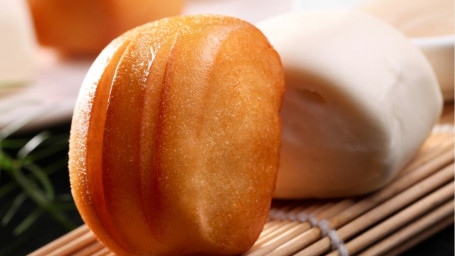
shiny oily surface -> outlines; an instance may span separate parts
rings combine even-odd
[[[250,248],[259,235],[266,220],[277,173],[281,130],[279,112],[284,88],[284,77],[279,57],[262,34],[253,26],[241,20],[219,16],[187,16],[165,19],[136,28],[113,41],[96,60],[83,83],[74,114],[70,142],[70,178],[74,199],[81,215],[100,241],[118,255],[221,255],[238,254]]]

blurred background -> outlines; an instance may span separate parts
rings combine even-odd
[[[101,50],[115,37],[134,27],[163,17],[184,14],[214,13],[239,17],[253,23],[274,15],[294,10],[314,8],[357,8],[377,16],[392,24],[421,48],[432,64],[438,77],[447,106],[453,106],[453,17],[454,9],[452,0],[406,0],[402,1],[378,0],[313,1],[309,0],[108,0],[0,0],[0,255],[24,255],[48,243],[82,224],[71,197],[67,167],[68,155],[68,142],[72,113],[80,86],[89,67]],[[454,255],[454,239],[453,225],[406,253],[406,255]]]

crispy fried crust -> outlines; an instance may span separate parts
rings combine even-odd
[[[279,114],[284,88],[284,79],[280,59],[267,40],[255,27],[241,20],[219,16],[188,16],[165,19],[139,27],[118,38],[103,51],[91,68],[82,86],[73,119],[70,143],[70,177],[73,195],[82,217],[102,243],[119,255],[224,255],[237,254],[248,250],[257,238],[266,220],[278,168],[281,126]]]

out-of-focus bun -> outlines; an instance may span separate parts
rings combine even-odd
[[[39,42],[43,45],[53,47],[66,54],[73,55],[97,55],[111,40],[130,29],[148,22],[168,16],[176,15],[180,13],[182,6],[182,0],[168,0],[164,1],[156,0],[130,0],[126,1],[108,0],[28,0],[32,13]]]

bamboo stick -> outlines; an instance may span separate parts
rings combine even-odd
[[[454,175],[453,168],[453,164],[433,175],[429,178],[414,185],[409,189],[401,193],[365,214],[339,229],[338,231],[338,235],[342,240],[346,240],[375,223],[416,200],[450,180],[453,180]],[[296,255],[318,255],[325,252],[331,248],[331,242],[329,238],[325,237],[313,244]],[[337,228],[335,225],[331,228]]]
[[[271,239],[278,234],[282,233],[298,225],[300,223],[296,222],[287,220],[285,221],[281,221],[281,224],[279,224],[278,228],[259,238],[250,250],[253,250],[258,247],[262,246],[262,244],[263,244]]]
[[[315,217],[318,221],[328,219],[331,228],[340,228],[338,234],[344,240],[348,237],[353,237],[384,218],[410,204],[408,207],[352,240],[346,246],[350,252],[359,252],[371,244],[377,243],[366,250],[363,254],[387,253],[387,255],[395,255],[410,247],[453,222],[453,215],[448,217],[441,217],[449,210],[448,203],[431,212],[393,234],[388,238],[376,243],[380,238],[422,214],[424,210],[435,205],[429,201],[421,202],[426,198],[433,196],[436,192],[429,194],[432,189],[444,183],[449,179],[453,180],[453,152],[454,138],[453,132],[433,134],[422,147],[417,156],[391,184],[385,188],[364,198],[344,199],[340,201],[323,201],[311,200],[296,202],[276,201],[273,206],[284,214],[276,216],[288,220],[284,221],[271,219],[266,223],[258,241],[248,253],[252,256],[271,255],[269,256],[286,255],[302,250],[297,256],[318,244],[323,246],[324,251],[330,249],[330,241],[327,237],[317,241],[322,235],[318,227],[312,227],[309,222],[298,222],[294,221],[298,213],[304,212]],[[30,254],[32,256],[56,255],[60,256],[69,255],[83,256],[88,255],[104,256],[113,254],[96,241],[94,236],[85,225],[75,230]],[[448,186],[452,187],[450,198],[453,198],[453,183],[445,186],[448,194]],[[417,209],[415,205],[419,203],[427,208]],[[427,197],[416,202],[421,196]],[[328,247],[326,244],[325,240],[329,240]],[[413,237],[408,242],[403,241]],[[336,251],[331,253],[336,256]],[[442,200],[440,197],[434,200]],[[453,212],[453,204],[451,210]]]
[[[254,256],[259,256],[268,255],[270,256],[275,255],[276,252],[271,252],[275,249],[290,240],[302,233],[306,231],[312,227],[310,223],[306,221],[291,229],[283,233],[277,235],[277,236],[263,244],[258,248],[252,252],[245,255]],[[329,205],[326,209],[323,209],[314,217],[318,220],[322,220],[331,217],[340,212],[344,210],[354,203],[354,201],[347,199],[337,202],[339,203]],[[277,254],[280,255],[280,252]]]
[[[104,247],[105,248],[103,248],[100,250],[92,254],[92,256],[106,256],[110,254],[112,254],[108,249]]]
[[[311,228],[311,224],[309,222],[305,222],[296,226],[289,230],[278,235],[271,240],[267,241],[267,243],[264,243],[250,251],[245,254],[246,255],[251,256],[270,255],[270,252],[285,242],[291,239],[297,235]]]
[[[419,149],[418,152],[428,152],[437,148],[443,143],[451,140],[449,139],[452,138],[453,138],[453,134],[447,133],[433,132],[429,137],[423,144]]]
[[[454,156],[452,151],[447,151],[439,157],[409,173],[409,174],[396,180],[383,189],[367,197],[340,214],[331,219],[330,218],[331,227],[337,228],[352,220],[381,203],[393,197],[399,193],[436,172],[450,163],[453,162]]]
[[[397,176],[398,178],[404,175],[408,172],[413,170],[425,164],[431,160],[436,158],[441,154],[447,151],[453,150],[454,146],[454,143],[453,136],[450,136],[451,139],[444,138],[437,146],[437,147],[429,149],[428,152],[424,152],[416,158]]]
[[[283,225],[264,236],[259,239],[256,242],[250,250],[250,252],[261,246],[266,242],[272,239],[278,235],[282,233],[299,225],[299,223],[298,222],[286,220],[287,221],[282,221]],[[317,211],[322,208],[326,206],[324,205],[326,204],[316,203],[306,208],[305,212],[309,214],[313,214],[317,212]]]
[[[445,152],[437,158],[430,161],[404,176],[396,180],[383,189],[361,200],[344,211],[329,219],[330,227],[335,229],[349,222],[383,202],[400,193],[414,184],[424,179],[449,163],[453,161],[453,152],[451,150]],[[322,234],[319,228],[315,227],[296,237],[284,244],[276,248],[276,255],[289,255],[308,246],[319,239]]]
[[[386,253],[392,249],[407,241],[411,239],[418,234],[434,226],[448,218],[452,217],[452,223],[453,221],[454,206],[454,202],[455,201],[451,200],[438,208],[399,231],[364,251],[359,256],[378,255],[382,255]]]
[[[290,255],[309,245],[321,237],[321,231],[317,228],[315,227],[308,230],[297,236],[292,239],[284,244],[281,245],[269,254],[271,255]]]
[[[264,231],[269,229],[276,224],[280,222],[279,220],[268,220],[265,224],[263,228],[263,231],[261,232],[265,232]]]
[[[87,226],[86,225],[82,225],[69,233],[59,238],[35,251],[28,255],[31,256],[46,256],[50,254],[52,252],[66,245],[72,241],[89,232],[90,232]]]
[[[355,254],[380,239],[425,213],[441,203],[443,203],[453,197],[454,191],[454,184],[453,182],[420,200],[403,210],[376,226],[370,229],[358,237],[346,244],[346,248],[349,254]],[[336,251],[329,254],[329,256],[336,256],[340,254]],[[344,240],[344,237],[341,229],[339,232],[340,237]],[[450,212],[450,208],[445,210]],[[453,208],[453,204],[449,205]]]
[[[454,156],[452,150],[450,150],[441,155],[441,156],[409,173],[409,174],[396,180],[386,187],[360,201],[356,204],[329,220],[332,228],[337,228],[345,224],[381,203],[389,199],[413,185],[431,175],[452,162]]]
[[[259,238],[257,239],[265,239],[263,238],[269,236],[269,234],[274,232],[278,229],[290,222],[278,220],[274,220],[272,225],[271,225],[266,229],[262,231]]]
[[[71,253],[71,256],[89,256],[98,251],[104,248],[104,246],[97,241],[95,240],[94,239],[93,243],[87,246],[76,252]]]
[[[394,212],[399,210],[442,185],[449,181],[454,179],[453,164],[450,165],[426,179],[414,185],[408,189],[385,202],[341,228],[338,233],[348,236],[355,235],[355,231],[349,229],[361,224],[366,227],[370,226],[391,214]]]
[[[95,239],[93,233],[89,232],[87,232],[70,242],[66,244],[47,254],[49,256],[63,256],[71,254],[90,244],[94,242]]]
[[[399,255],[413,247],[419,243],[425,240],[444,229],[451,225],[453,225],[454,221],[454,217],[453,214],[434,226],[414,236],[409,240],[401,244],[397,247],[388,252],[387,251],[387,256],[399,256]]]
[[[268,239],[266,238],[277,232],[275,231],[281,227],[283,226],[281,225],[285,225],[288,223],[293,223],[289,221],[284,221],[276,220],[277,223],[273,226],[266,230],[262,232],[256,242],[256,244],[260,243],[262,241],[266,241],[263,239]]]
[[[269,233],[272,232],[278,228],[283,225],[283,221],[279,220],[274,220],[269,222],[271,222],[271,224],[265,229],[264,229],[260,235],[260,237],[264,237],[265,236]]]
[[[259,239],[257,240],[262,239],[270,233],[272,232],[283,225],[282,219],[277,219],[272,212],[281,211],[291,211],[295,208],[303,207],[304,206],[299,206],[296,204],[291,204],[287,205],[282,202],[278,202],[280,206],[274,206],[270,209],[269,214],[269,220],[265,225],[263,230],[260,235]]]
[[[352,206],[356,201],[352,199],[344,199],[340,201],[332,207],[318,214],[317,219],[320,220],[326,219],[330,218]]]

